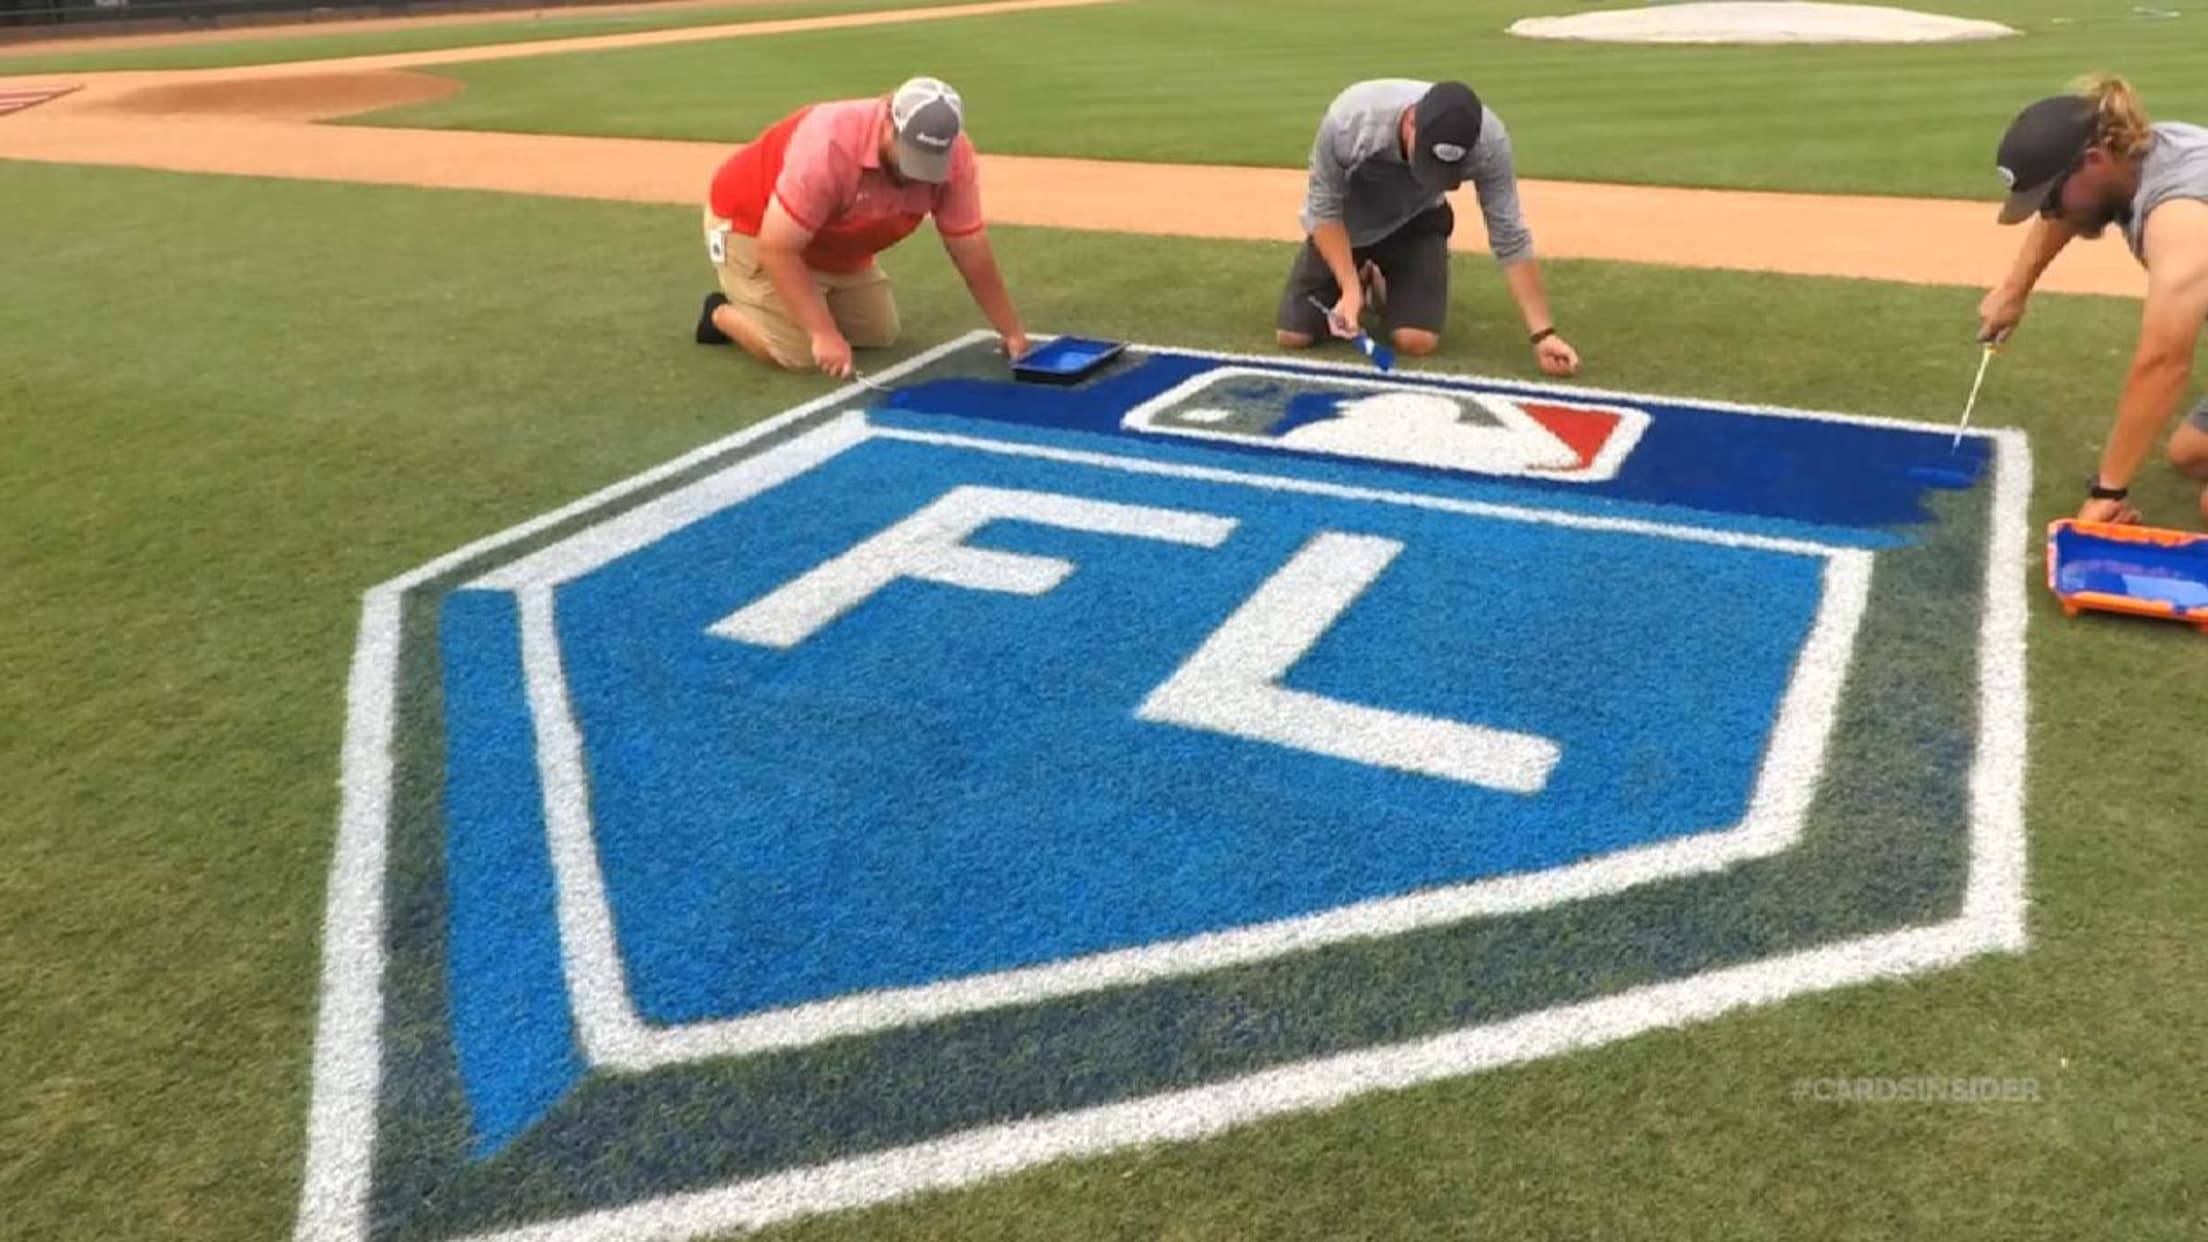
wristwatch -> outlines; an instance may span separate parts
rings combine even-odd
[[[2128,497],[2128,487],[2108,487],[2103,485],[2097,474],[2089,478],[2089,498],[2096,500],[2110,500],[2121,501]]]
[[[1531,344],[1537,345],[1544,340],[1556,335],[1557,329],[1552,326],[1531,334],[1529,339]]]

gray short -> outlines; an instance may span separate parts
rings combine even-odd
[[[2208,396],[2204,396],[2200,403],[2195,406],[2188,416],[2187,422],[2195,429],[2208,434]]]
[[[1448,242],[1455,222],[1452,208],[1445,202],[1417,216],[1379,242],[1352,250],[1352,261],[1359,265],[1369,260],[1377,264],[1387,285],[1385,317],[1388,329],[1411,328],[1439,334],[1447,317],[1450,272]],[[1340,298],[1340,287],[1308,238],[1297,256],[1281,298],[1276,321],[1278,328],[1322,341],[1328,334],[1326,314],[1309,303],[1313,297],[1329,307]]]

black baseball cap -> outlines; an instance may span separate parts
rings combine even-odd
[[[1454,189],[1465,180],[1472,153],[1483,128],[1483,106],[1473,90],[1463,82],[1443,82],[1432,85],[1414,107],[1415,146],[1410,159],[1411,172],[1419,181],[1439,189]]]
[[[2055,187],[2073,170],[2095,139],[2098,113],[2093,101],[2082,96],[2062,95],[2042,99],[2025,108],[2012,123],[1999,144],[1996,168],[2011,191],[1999,214],[1998,221],[2006,226],[2027,220],[2040,210]]]

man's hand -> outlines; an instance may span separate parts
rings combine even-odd
[[[2028,293],[2016,291],[2005,285],[1990,291],[1982,301],[1979,310],[1980,324],[1978,340],[1982,343],[1996,344],[2004,342],[2019,324],[2026,311]]]
[[[825,374],[838,379],[848,379],[852,375],[854,367],[852,348],[840,331],[831,331],[813,334],[811,341],[812,352],[817,367]]]
[[[1024,331],[1015,331],[1001,337],[1001,347],[1009,360],[1016,362],[1030,352],[1032,347]]]
[[[1322,220],[1311,230],[1309,243],[1334,280],[1341,293],[1333,308],[1326,312],[1330,333],[1339,338],[1354,338],[1360,330],[1360,322],[1365,309],[1365,296],[1346,225],[1339,219]],[[1315,304],[1319,300],[1314,294],[1309,300]]]
[[[1358,334],[1364,310],[1362,291],[1354,284],[1344,288],[1342,296],[1328,313],[1329,327],[1334,335],[1341,338],[1353,338]]]
[[[2133,524],[2139,521],[2141,515],[2125,501],[2110,499],[2088,499],[2081,507],[2076,517],[2078,521],[2117,524]]]
[[[1559,336],[1551,335],[1544,338],[1534,346],[1540,369],[1546,374],[1555,377],[1566,377],[1576,374],[1580,365],[1580,358],[1571,345]]]

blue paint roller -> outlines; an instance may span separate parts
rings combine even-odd
[[[1352,338],[1357,347],[1383,372],[1392,370],[1395,357],[1391,348],[1377,344],[1360,328]],[[1337,322],[1334,312],[1312,295],[1306,299],[1325,316],[1330,324]]]

